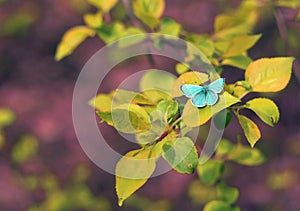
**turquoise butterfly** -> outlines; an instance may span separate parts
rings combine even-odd
[[[194,106],[199,107],[203,107],[207,105],[215,105],[218,100],[218,94],[222,92],[224,86],[225,80],[224,78],[219,78],[208,85],[204,85],[202,86],[198,85],[186,84],[182,85],[180,88],[182,92],[186,97],[191,98],[191,101]]]

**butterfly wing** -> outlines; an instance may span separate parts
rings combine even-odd
[[[214,81],[210,84],[208,86],[208,90],[213,91],[215,93],[220,94],[218,93],[222,92],[224,86],[225,80],[224,78],[220,78]]]
[[[183,93],[185,96],[190,98],[194,96],[200,92],[202,92],[204,88],[202,86],[189,84],[185,84],[180,87],[180,88]]]
[[[210,90],[208,90],[206,94],[205,98],[207,105],[214,105],[218,100],[218,95],[214,92]]]
[[[201,91],[197,94],[194,96],[193,96],[191,101],[194,106],[198,107],[202,107],[206,106],[206,95],[203,89],[202,91]]]

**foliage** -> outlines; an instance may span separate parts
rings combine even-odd
[[[101,93],[88,103],[95,108],[100,119],[123,133],[134,134],[141,149],[128,152],[118,163],[116,167],[116,189],[119,200],[119,205],[145,183],[155,170],[155,160],[161,157],[167,161],[172,168],[180,173],[191,174],[196,170],[203,183],[209,186],[216,186],[218,198],[207,203],[204,211],[222,210],[235,211],[240,209],[234,205],[238,197],[238,190],[225,184],[222,180],[222,175],[225,167],[224,163],[229,161],[249,166],[254,166],[263,163],[265,159],[261,152],[254,147],[261,137],[260,129],[253,120],[240,113],[245,109],[251,110],[265,123],[271,127],[279,121],[279,110],[275,102],[267,98],[255,98],[245,102],[244,97],[252,92],[266,93],[280,91],[286,87],[291,76],[293,57],[260,58],[254,61],[249,57],[248,52],[259,40],[264,35],[251,33],[259,18],[262,5],[274,9],[278,6],[291,7],[297,7],[297,1],[243,1],[238,8],[230,13],[218,15],[215,19],[213,34],[198,34],[186,31],[179,23],[168,17],[161,18],[166,4],[163,0],[152,1],[148,0],[132,1],[89,1],[91,4],[97,7],[97,13],[84,15],[86,26],[79,26],[72,28],[65,33],[56,53],[56,59],[59,60],[72,53],[77,46],[88,37],[98,36],[107,44],[126,36],[146,32],[155,32],[178,37],[188,41],[202,51],[207,58],[204,62],[212,64],[217,71],[218,75],[212,75],[196,72],[190,70],[195,58],[194,52],[186,45],[188,54],[184,63],[178,63],[175,68],[179,76],[175,80],[167,74],[160,74],[154,69],[146,72],[140,82],[140,93],[119,89],[107,94]],[[218,115],[225,110],[227,123],[216,127],[223,129],[229,124],[232,116],[236,116],[243,132],[251,147],[242,144],[241,140],[236,144],[227,140],[222,140],[217,149],[215,156],[203,164],[198,164],[198,154],[194,144],[184,131],[188,131],[205,124],[212,119],[218,124]],[[178,99],[183,95],[179,87],[184,84],[190,84],[201,85],[210,80],[211,82],[221,77],[227,66],[235,67],[244,72],[244,78],[234,83],[226,83],[224,90],[219,96],[219,100],[215,105],[198,108],[191,104],[191,99],[184,103]],[[125,11],[125,15],[115,19],[107,18],[115,12]],[[156,47],[161,47],[159,42]],[[152,81],[157,81],[155,86]]]

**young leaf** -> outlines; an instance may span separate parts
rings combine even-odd
[[[276,92],[281,90],[285,88],[289,81],[291,76],[292,68],[292,64],[295,58],[291,57],[279,57],[277,58],[265,58],[257,60],[251,63],[247,68],[245,74],[245,78],[249,83],[251,85],[254,92]]]
[[[136,44],[142,42],[146,37],[146,35],[142,35],[144,36],[140,35],[145,33],[142,29],[134,27],[130,27],[126,29],[126,30],[122,36],[122,37],[126,37],[126,39],[122,39],[118,40],[118,47],[122,48]],[[134,35],[138,35],[140,36],[132,36]]]
[[[111,113],[114,126],[118,131],[125,133],[131,134],[135,134],[140,132],[144,132],[151,128],[151,124],[149,116],[147,112],[141,107],[137,105],[133,104],[123,104],[125,105],[118,106],[114,108],[113,107],[112,113]]]
[[[180,24],[179,24],[174,20],[170,18],[164,18],[161,22],[161,24],[159,33],[175,36],[178,36],[181,28]]]
[[[265,98],[256,98],[252,100],[251,100],[246,103],[246,108],[250,109],[256,113],[262,121],[271,126],[272,126],[279,121],[279,118],[280,114],[277,106],[272,100]]]
[[[206,204],[203,210],[204,211],[240,211],[240,208],[233,206],[230,204],[220,200],[213,200]]]
[[[136,16],[137,17],[144,23],[152,29],[158,25],[159,23],[159,19],[161,16],[165,8],[165,1],[163,0],[134,0],[132,3],[133,11]]]
[[[116,22],[113,23],[109,25],[101,24],[103,25],[99,28],[97,28],[97,33],[100,38],[107,44],[111,43],[115,41],[125,35],[126,35],[126,31],[125,26],[121,23],[116,21]]]
[[[251,148],[238,144],[228,155],[228,159],[236,162],[243,165],[252,166],[256,166],[261,164],[264,163],[265,159],[261,151],[256,148]]]
[[[238,119],[241,126],[247,139],[251,146],[253,148],[257,141],[261,138],[261,134],[259,129],[258,127],[253,121],[246,117],[242,115],[238,115]]]
[[[95,13],[97,14],[85,14],[83,17],[85,22],[89,27],[93,28],[97,28],[101,26],[102,24],[102,13],[100,12]]]
[[[205,163],[201,165],[198,165],[197,170],[198,174],[200,178],[203,183],[210,186],[216,183],[216,182],[220,177],[222,173],[224,170],[224,164],[222,161],[214,160],[210,159]]]
[[[104,14],[105,13],[106,13],[117,4],[118,0],[108,0],[110,1],[106,0],[87,0],[89,3],[102,10]]]
[[[229,154],[235,147],[229,140],[223,139],[222,139],[219,144],[216,151],[216,155],[220,156],[224,156]]]
[[[236,37],[233,39],[231,41],[227,50],[223,56],[224,57],[230,57],[239,55],[243,53],[253,46],[260,38],[261,36],[261,34],[257,34],[259,35],[243,35]]]
[[[114,125],[112,118],[111,112],[108,112],[96,111],[96,113],[100,118],[101,119],[100,123],[105,122],[109,125],[111,126],[115,126]]]
[[[228,186],[223,182],[221,182],[217,187],[217,193],[219,198],[225,202],[229,203],[230,204],[235,203],[239,195],[239,192],[237,188],[230,187]]]
[[[219,95],[219,99],[217,103],[215,105],[211,106],[207,106],[199,109],[193,105],[192,104],[190,100],[188,101],[184,107],[183,114],[182,112],[183,121],[187,126],[192,127],[196,127],[205,124],[213,115],[230,106],[239,102],[241,101],[237,98],[231,95],[227,92],[226,91],[221,95]]]
[[[175,97],[179,97],[183,95],[183,94],[180,88],[182,84],[190,84],[199,85],[207,81],[208,81],[208,75],[204,73],[194,71],[192,72],[188,72],[184,73],[178,77],[175,81],[172,94],[174,98]]]
[[[182,74],[186,72],[190,69],[188,65],[187,64],[177,63],[175,67],[177,74],[181,75]]]
[[[183,138],[177,138],[174,142],[170,141],[166,142],[163,146],[163,150],[164,152],[162,155],[165,160],[178,172],[183,174],[185,173],[189,174],[193,173],[198,164],[198,156],[197,151],[192,140],[186,137],[181,137]]]
[[[151,90],[146,90],[141,93],[150,99],[155,103],[157,104],[158,103],[163,100],[172,100],[172,97],[168,94],[162,91],[155,89],[149,89]]]
[[[223,65],[228,65],[239,68],[245,70],[252,61],[253,60],[249,57],[244,55],[235,55],[237,56],[228,57],[223,59],[222,64]]]
[[[159,90],[169,94],[171,94],[174,85],[175,79],[175,77],[171,74],[170,73],[158,70],[152,69],[153,70],[148,70],[143,76],[141,79],[140,84],[140,90],[142,91],[152,89]]]
[[[97,110],[103,112],[111,112],[112,104],[112,96],[109,94],[100,94],[90,100],[88,103],[89,105],[93,107]]]
[[[62,39],[57,48],[55,56],[55,60],[59,61],[60,60],[65,57],[71,54],[85,39],[89,37],[93,37],[96,33],[94,30],[84,26],[77,26],[70,29],[64,34]]]
[[[177,114],[178,110],[178,103],[176,101],[172,100],[164,100],[162,101],[157,105],[157,109],[163,113],[168,118],[172,117]]]
[[[151,150],[147,149],[135,150],[129,152],[123,157],[119,160],[116,166],[116,191],[118,196],[119,202],[119,206],[122,206],[123,202],[136,191],[147,182],[148,178],[151,176],[155,169],[156,164],[155,161],[155,154]]]

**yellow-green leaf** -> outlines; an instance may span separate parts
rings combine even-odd
[[[260,39],[261,35],[262,34],[257,34],[259,35],[244,35],[238,36],[231,40],[231,41],[227,50],[223,56],[226,57],[230,57],[239,55],[243,53],[250,48]]]
[[[228,160],[230,160],[238,163],[243,165],[252,166],[256,166],[261,164],[265,162],[265,158],[263,154],[259,149],[255,148],[250,148],[245,146],[241,144],[237,144],[228,154]]]
[[[103,23],[99,29],[97,29],[97,33],[100,38],[107,44],[109,44],[115,41],[125,35],[126,35],[126,31],[125,26],[120,22],[116,21],[109,25],[104,24]]]
[[[238,55],[234,56],[225,58],[222,62],[222,65],[228,65],[239,68],[245,70],[252,61],[252,59],[247,56],[243,55]]]
[[[183,95],[183,94],[180,88],[182,84],[190,84],[199,85],[207,81],[208,81],[208,74],[203,73],[194,71],[192,72],[188,72],[184,73],[178,77],[175,81],[172,94],[174,98],[175,97],[179,97]]]
[[[163,0],[134,0],[132,3],[133,11],[134,13],[140,20],[151,28],[152,28],[156,27],[159,23],[159,19],[161,16],[165,8],[165,1]]]
[[[95,13],[97,14],[85,14],[83,17],[85,22],[89,27],[96,28],[101,26],[103,21],[102,13],[100,12]]]
[[[105,13],[109,12],[110,8],[111,9],[117,4],[118,0],[87,0],[89,3],[96,7],[100,9]]]
[[[205,205],[203,211],[240,211],[240,208],[239,208],[221,200],[215,200],[211,201]]]
[[[114,108],[113,109],[111,114],[112,116],[112,120],[115,128],[119,131],[130,134],[135,134],[140,132],[144,132],[151,128],[151,124],[149,116],[147,112],[140,106],[133,104],[123,104],[125,105],[118,106]]]
[[[177,63],[175,67],[177,73],[180,75],[186,72],[190,69],[188,65],[186,64],[181,63]]]
[[[94,36],[96,32],[94,30],[84,26],[77,26],[70,29],[64,34],[62,39],[57,48],[55,56],[55,59],[58,61],[67,56],[71,54],[86,38]]]
[[[274,124],[278,122],[280,114],[277,106],[272,100],[265,98],[256,98],[252,100],[251,100],[246,103],[246,108],[250,109],[256,113],[260,119],[270,126],[274,126]]]
[[[292,68],[292,64],[295,58],[291,57],[280,57],[276,58],[265,58],[257,60],[251,63],[247,68],[245,74],[245,80],[249,82],[252,87],[252,91],[257,92],[276,92],[281,90],[285,88],[289,81],[291,76]]]
[[[34,137],[30,135],[24,135],[14,146],[11,155],[12,156],[12,160],[17,163],[21,163],[25,162],[35,155],[37,153],[38,147],[38,140]]]
[[[112,96],[109,94],[100,94],[93,98],[88,102],[89,105],[102,112],[111,112],[112,104]]]
[[[202,182],[207,185],[212,185],[219,179],[221,175],[224,170],[224,164],[222,161],[216,160],[209,160],[203,164],[199,165],[198,164],[197,171],[199,176]]]
[[[155,90],[159,90],[169,94],[171,94],[174,84],[175,80],[175,76],[167,72],[159,70],[153,69],[151,69],[146,72],[141,79],[140,84],[140,89],[141,91],[153,89]]]
[[[240,102],[241,101],[237,98],[231,95],[227,92],[225,91],[223,94],[219,95],[219,99],[217,103],[215,105],[211,106],[207,106],[203,108],[198,108],[193,105],[192,106],[191,100],[188,100],[188,101],[184,107],[182,115],[183,119],[183,122],[189,127],[196,127],[205,124],[213,115],[226,108],[236,103]]]
[[[181,28],[181,25],[179,24],[174,20],[170,18],[164,18],[161,23],[159,34],[160,33],[169,35],[178,36],[179,33]]]
[[[186,173],[189,174],[193,173],[198,164],[198,156],[197,151],[191,139],[187,137],[180,137],[182,138],[178,138],[174,141],[170,141],[166,142],[163,146],[163,150],[164,152],[162,155],[164,159],[168,162],[173,169],[182,174]]]
[[[259,129],[258,127],[253,121],[246,117],[242,115],[238,115],[238,119],[241,126],[247,139],[251,146],[253,148],[257,141],[261,138],[261,134]]]
[[[149,177],[151,176],[155,169],[156,164],[155,161],[155,154],[151,150],[147,149],[136,150],[130,151],[123,157],[119,160],[116,166],[116,191],[118,196],[119,206],[122,206],[123,202],[142,186],[146,183]]]
[[[11,125],[14,121],[15,119],[15,115],[13,111],[9,109],[5,108],[0,108],[0,130],[3,127]]]

